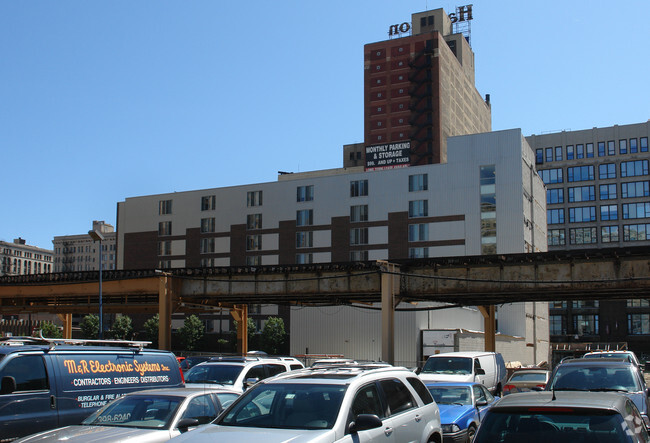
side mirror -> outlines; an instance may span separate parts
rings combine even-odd
[[[182,419],[178,422],[177,427],[181,432],[182,433],[187,432],[188,428],[190,427],[194,427],[199,425],[199,420],[194,418],[185,418],[183,419]]]
[[[487,406],[488,404],[487,400],[477,400],[476,402],[476,406],[478,407]]]
[[[12,376],[4,376],[1,381],[0,384],[0,395],[3,395],[10,394],[17,390],[17,386],[15,378]]]
[[[415,374],[420,374],[422,370],[419,366],[418,368],[417,368],[414,370]]]
[[[485,370],[482,368],[476,368],[475,371],[476,375],[485,375]]]
[[[356,420],[350,423],[349,428],[350,433],[356,433],[360,431],[377,428],[382,426],[382,422],[380,418],[376,415],[372,414],[359,414],[356,418]]]
[[[245,380],[244,379],[243,386],[244,384],[244,389],[246,389],[257,383],[260,379],[258,378],[249,378]]]

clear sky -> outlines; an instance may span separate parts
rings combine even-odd
[[[342,145],[363,141],[363,44],[386,40],[389,26],[409,21],[411,13],[442,7],[448,12],[469,2],[421,0],[239,1],[203,0],[1,0],[0,11],[0,240],[26,239],[28,244],[51,249],[54,236],[86,233],[96,219],[115,225],[117,202],[136,196],[274,181],[279,170],[299,172],[342,167]],[[648,77],[650,70],[650,1],[519,1],[473,0],[472,46],[475,53],[476,85],[480,95],[491,94],[493,130],[521,128],[525,135],[643,122],[650,119]]]

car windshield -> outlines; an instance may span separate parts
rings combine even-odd
[[[470,388],[461,386],[451,386],[429,385],[428,388],[437,404],[445,404],[468,405],[472,405]]]
[[[422,369],[421,373],[452,374],[472,374],[472,359],[465,357],[447,357],[437,356],[439,357],[429,358]]]
[[[228,412],[214,423],[219,425],[264,428],[301,429],[328,429],[332,428],[336,420],[346,388],[346,386],[322,384],[296,384],[275,383],[260,385],[247,391]]]
[[[630,430],[620,414],[608,411],[553,413],[532,413],[526,410],[521,412],[505,411],[497,411],[493,409],[482,422],[480,431],[472,443],[545,443],[606,442],[610,443],[629,442],[627,434]]]
[[[243,365],[213,364],[205,364],[192,367],[185,375],[185,383],[206,383],[228,385],[233,385],[243,369]]]
[[[530,372],[519,372],[513,374],[508,382],[546,382],[546,373]]]
[[[606,391],[637,392],[642,390],[635,376],[631,367],[577,367],[570,365],[560,365],[557,370],[550,385],[549,390],[574,390],[597,391]]]
[[[152,395],[129,395],[118,399],[108,404],[91,415],[81,423],[84,425],[95,425],[155,429],[169,429],[175,412],[182,400],[182,398],[174,396]]]

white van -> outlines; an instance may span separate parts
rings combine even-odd
[[[504,360],[500,353],[488,352],[452,352],[437,354],[429,357],[422,369],[417,372],[424,382],[480,382],[493,394],[500,395],[507,376]]]

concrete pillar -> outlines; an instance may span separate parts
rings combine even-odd
[[[172,278],[168,273],[163,273],[159,278],[159,339],[158,341],[159,349],[166,350],[171,350],[171,326],[172,304],[172,298],[173,294],[172,287]]]
[[[399,291],[399,276],[392,273],[400,271],[396,265],[383,261],[378,261],[381,267],[381,293],[382,331],[382,361],[395,365],[395,322],[394,318],[395,296]]]

